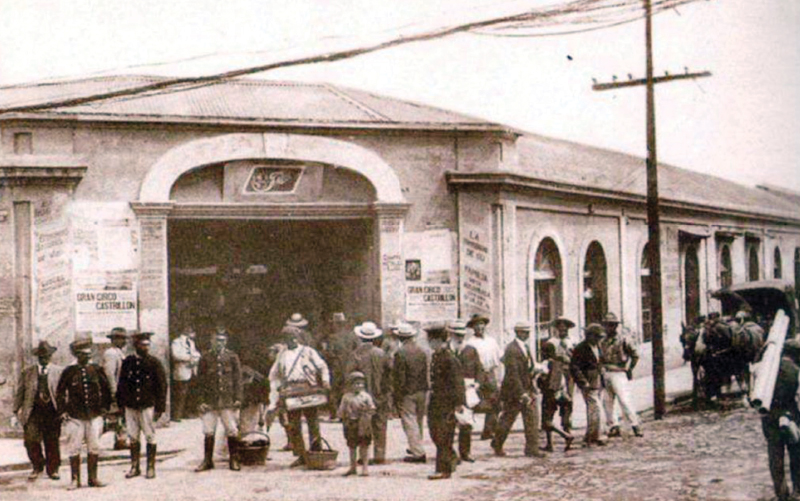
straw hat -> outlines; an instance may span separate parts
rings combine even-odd
[[[360,338],[364,340],[373,340],[379,338],[383,333],[383,331],[377,327],[375,323],[371,322],[364,322],[364,323],[354,328],[354,333]]]

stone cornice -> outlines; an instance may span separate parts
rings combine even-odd
[[[404,217],[411,204],[399,203],[307,203],[261,204],[203,203],[178,203],[173,201],[166,203],[152,203],[132,202],[131,207],[138,217],[198,218],[203,219],[240,219],[244,218],[263,219],[359,219],[376,217]]]
[[[82,179],[89,167],[85,158],[78,156],[23,155],[6,155],[0,157],[0,185],[22,186],[27,185],[77,185]]]

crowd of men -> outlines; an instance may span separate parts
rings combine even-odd
[[[220,422],[226,433],[230,470],[240,470],[239,452],[244,436],[278,421],[289,439],[284,449],[296,455],[292,468],[309,464],[309,453],[321,450],[320,413],[328,413],[331,420],[342,418],[352,462],[347,474],[355,474],[355,456],[358,449],[361,464],[386,464],[387,422],[393,415],[400,418],[407,445],[406,463],[428,462],[422,443],[425,419],[437,452],[432,480],[449,478],[459,462],[472,462],[472,430],[480,425],[476,415],[485,414],[480,439],[490,440],[495,456],[505,457],[504,446],[517,416],[522,415],[525,456],[538,458],[554,450],[554,434],[562,438],[568,451],[574,443],[571,418],[576,385],[587,405],[587,429],[583,446],[605,445],[609,437],[621,435],[616,402],[638,438],[643,433],[627,387],[639,357],[634,347],[617,333],[619,322],[610,312],[601,323],[587,326],[584,340],[574,347],[568,332],[576,324],[560,316],[551,323],[553,335],[542,345],[538,362],[530,347],[531,324],[521,322],[514,326],[515,338],[503,349],[485,331],[491,319],[482,315],[425,327],[422,331],[407,322],[390,327],[386,333],[372,321],[317,338],[308,328],[309,322],[299,313],[288,318],[279,335],[265,336],[270,342],[248,344],[241,356],[227,346],[231,336],[222,323],[216,327],[210,349],[201,354],[196,347],[194,327],[186,323],[171,343],[172,421],[179,421],[192,415],[186,401],[195,402],[204,433],[203,460],[195,472],[214,469],[215,431]],[[129,448],[131,463],[126,479],[140,476],[141,440],[146,441],[146,478],[155,478],[156,424],[166,411],[167,375],[161,362],[149,352],[152,333],[133,333],[133,353],[125,355],[129,334],[119,327],[108,334],[112,346],[103,352],[100,365],[92,363],[93,340],[80,338],[69,346],[76,363],[64,368],[49,363],[56,348],[43,341],[32,352],[39,362],[25,369],[17,389],[14,410],[24,429],[24,441],[33,469],[29,479],[34,480],[46,470],[48,477],[59,480],[59,436],[64,430],[71,471],[70,489],[81,487],[81,449],[86,444],[89,487],[104,486],[97,476],[99,437],[105,429],[115,432],[115,448]],[[308,430],[308,445],[301,432],[304,419]],[[540,447],[539,428],[545,432],[546,444]],[[336,313],[334,320],[343,326],[345,316]]]

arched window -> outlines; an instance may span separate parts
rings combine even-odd
[[[774,251],[773,268],[773,279],[782,279],[782,260],[780,250],[777,246]]]
[[[749,245],[748,248],[748,281],[755,281],[759,280],[760,275],[759,268],[759,262],[758,249],[757,245]]]
[[[698,244],[693,242],[685,246],[684,265],[684,281],[685,319],[687,323],[693,324],[700,314],[700,269],[698,255]]]
[[[719,272],[719,283],[721,287],[730,287],[733,281],[732,268],[732,262],[730,245],[724,242],[719,248],[718,266]]]
[[[593,241],[587,250],[583,273],[583,284],[585,325],[596,322],[601,322],[608,308],[607,293],[607,268],[606,261],[602,247],[597,241]]]
[[[642,323],[641,327],[643,338],[643,342],[650,342],[652,339],[651,320],[652,322],[651,297],[651,268],[649,252],[651,251],[649,242],[644,248],[641,260],[640,274],[641,280],[641,319]]]
[[[534,270],[535,317],[537,337],[542,333],[546,332],[549,323],[561,313],[562,297],[562,268],[561,259],[555,242],[550,238],[545,238],[540,244],[535,255]]]

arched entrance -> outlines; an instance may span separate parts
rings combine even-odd
[[[233,134],[192,141],[170,150],[155,163],[143,181],[138,202],[132,204],[141,224],[140,323],[143,329],[171,333],[187,319],[211,330],[218,319],[228,324],[231,330],[275,332],[290,313],[298,311],[311,319],[315,330],[323,329],[334,312],[345,312],[350,323],[367,319],[380,322],[401,318],[403,310],[401,243],[405,205],[396,172],[372,151],[347,142],[315,136],[271,134]]]
[[[602,246],[599,242],[593,240],[587,249],[583,273],[584,315],[585,325],[601,322],[608,309],[607,282],[607,267],[606,260]]]

